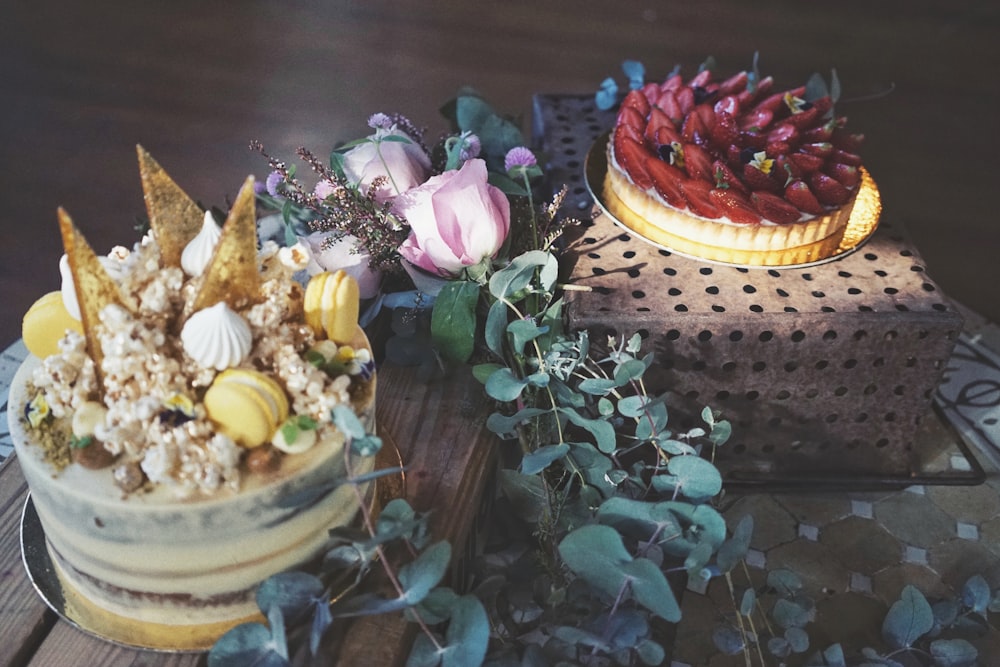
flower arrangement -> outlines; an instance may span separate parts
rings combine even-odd
[[[642,378],[653,358],[640,354],[640,336],[596,342],[563,328],[560,281],[559,236],[569,221],[558,216],[562,192],[541,206],[542,169],[514,123],[498,115],[475,91],[464,90],[444,109],[453,127],[432,144],[406,117],[377,114],[370,118],[371,136],[334,148],[327,163],[302,148],[298,154],[317,178],[312,187],[301,182],[292,166],[263,152],[273,171],[258,194],[262,205],[280,213],[265,220],[265,232],[308,254],[310,271],[343,269],[357,277],[366,306],[363,323],[391,310],[392,332],[384,348],[388,359],[420,365],[427,375],[468,366],[497,406],[486,426],[510,444],[500,481],[507,531],[481,566],[478,587],[463,594],[441,585],[452,552],[449,543],[431,541],[426,518],[398,498],[374,517],[363,507],[363,529],[334,530],[320,574],[288,573],[269,578],[257,595],[268,625],[241,625],[220,639],[209,655],[209,666],[309,664],[334,620],[369,614],[403,612],[421,628],[406,665],[414,667],[496,665],[661,665],[668,656],[661,628],[681,618],[675,590],[688,578],[730,577],[748,552],[753,526],[749,516],[729,530],[717,506],[723,479],[711,460],[730,437],[731,425],[710,408],[703,409],[701,427],[677,432],[670,423],[664,397],[648,394]],[[740,622],[717,633],[719,648],[764,662],[763,647],[780,658],[809,649],[803,628],[814,610],[797,592],[794,575],[778,572],[761,591],[744,590],[734,617]],[[761,596],[777,592],[782,623],[753,625]],[[385,571],[394,595],[357,592],[364,577],[377,566]],[[810,665],[845,665],[836,645],[812,657]],[[641,85],[641,67],[627,65],[631,85]],[[618,90],[606,81],[597,97],[615,96]]]

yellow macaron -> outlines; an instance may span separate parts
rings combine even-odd
[[[283,388],[272,378],[262,373],[247,369],[228,369],[217,376],[205,394],[204,405],[209,417],[222,432],[239,444],[249,448],[257,447],[271,440],[279,425],[287,419],[289,412],[289,403]]]
[[[353,338],[357,328],[360,306],[359,286],[355,279],[342,270],[334,272],[323,272],[312,276],[306,288],[304,300],[305,321],[319,339],[326,338],[342,344],[350,342]]]
[[[35,356],[43,359],[59,352],[58,344],[68,329],[83,333],[82,323],[70,315],[65,306],[60,291],[54,291],[46,294],[36,301],[24,315],[22,323],[22,336],[27,349]]]

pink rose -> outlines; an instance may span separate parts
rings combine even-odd
[[[357,185],[363,194],[367,194],[372,182],[378,177],[383,176],[388,180],[375,193],[376,202],[382,203],[422,183],[427,179],[431,165],[429,158],[419,144],[415,142],[395,126],[385,129],[378,128],[367,142],[357,145],[345,154],[343,167],[348,180]],[[387,137],[402,137],[407,141],[386,140]]]
[[[510,227],[510,209],[508,200],[501,190],[487,183],[487,170],[484,160],[474,159],[465,162],[460,169],[446,172],[397,197],[393,206],[394,212],[404,217],[411,228],[410,234],[399,249],[401,256],[414,265],[435,275],[457,277],[464,269],[481,264],[494,256],[505,241]]]

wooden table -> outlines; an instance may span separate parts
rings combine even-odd
[[[481,499],[492,482],[497,441],[485,428],[486,398],[474,379],[464,374],[428,385],[417,379],[410,369],[388,365],[380,369],[377,418],[379,430],[393,439],[406,465],[405,496],[418,511],[435,510],[431,526],[437,537],[449,539],[455,549],[452,578],[458,584],[464,569],[464,554],[475,552]],[[21,558],[19,528],[28,488],[15,456],[0,466],[0,667],[65,667],[69,665],[184,667],[205,664],[204,655],[155,653],[119,647],[88,635],[60,620],[40,599],[26,575]],[[416,627],[396,615],[363,619],[350,626],[336,664],[392,666],[404,661]]]

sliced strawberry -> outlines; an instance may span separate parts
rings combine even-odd
[[[831,120],[821,125],[814,126],[803,131],[801,135],[803,141],[808,143],[825,142],[830,142],[834,135],[835,122]]]
[[[723,149],[737,141],[739,135],[739,130],[734,117],[727,112],[723,111],[715,113],[715,122],[710,126],[708,131],[711,144],[718,149]]]
[[[775,167],[782,176],[786,179],[786,183],[793,179],[801,178],[803,171],[790,158],[789,154],[782,154],[775,158]]]
[[[779,92],[765,97],[754,106],[754,111],[761,110],[765,110],[774,114],[780,110],[784,105],[785,92]]]
[[[760,80],[753,90],[747,89],[738,94],[738,98],[742,108],[750,108],[754,106],[755,100],[759,100],[769,95],[774,83],[773,77],[767,76]]]
[[[657,106],[652,106],[649,112],[644,135],[647,141],[652,145],[656,145],[657,132],[663,128],[668,128],[674,132],[674,127],[673,123],[666,113]]]
[[[767,142],[767,138],[766,134],[758,131],[744,130],[740,134],[740,142],[743,146],[757,150],[763,150],[766,146]]]
[[[757,167],[752,164],[745,164],[743,168],[743,181],[751,190],[778,193],[782,192],[782,184],[775,179],[770,174],[766,174]]]
[[[801,213],[794,205],[774,194],[767,192],[752,192],[750,199],[754,207],[762,217],[779,224],[789,224],[798,221],[801,217]]]
[[[809,184],[818,201],[824,205],[833,206],[840,206],[846,203],[850,197],[850,192],[840,183],[832,177],[821,172],[815,172],[809,175]]]
[[[734,95],[726,95],[715,102],[714,106],[714,110],[717,116],[722,113],[726,113],[732,117],[739,115],[739,103],[737,99]]]
[[[704,181],[692,179],[687,179],[680,182],[682,192],[687,202],[689,209],[695,214],[708,219],[717,219],[722,215],[709,194],[712,189],[711,184]]]
[[[687,173],[691,178],[704,181],[713,184],[715,183],[712,167],[712,157],[705,149],[698,145],[693,143],[686,143],[683,145],[684,157],[684,166]]]
[[[756,224],[760,222],[760,216],[746,197],[739,193],[730,189],[714,188],[709,191],[710,199],[724,216],[728,217],[732,222],[740,224]]]
[[[646,123],[645,115],[642,114],[632,106],[628,106],[622,105],[618,112],[617,121],[617,125],[628,125],[638,130],[641,135]]]
[[[703,69],[687,83],[691,88],[697,87],[705,88],[711,80],[712,72],[708,69]]]
[[[812,101],[813,106],[819,110],[819,117],[824,117],[833,107],[833,101],[831,97],[827,95]]]
[[[752,130],[763,131],[772,121],[774,116],[773,112],[767,109],[756,108],[743,115],[738,119],[739,127],[743,130]]]
[[[769,157],[774,158],[790,153],[792,150],[791,146],[788,142],[780,141],[769,141],[765,147],[765,151]]]
[[[678,73],[669,76],[660,87],[661,92],[671,91],[675,91],[681,87],[683,83],[683,77]]]
[[[671,126],[663,126],[657,130],[653,141],[653,145],[658,151],[661,147],[677,143],[681,143],[682,139],[680,133]]]
[[[792,143],[798,141],[799,135],[799,129],[786,121],[776,125],[768,132],[767,137],[768,142],[773,142],[778,141]]]
[[[857,186],[860,181],[860,172],[857,166],[841,163],[833,162],[827,164],[824,168],[824,172],[832,177],[848,189],[852,189]]]
[[[836,148],[851,152],[857,152],[861,147],[865,138],[863,134],[850,133],[842,127],[832,127],[836,123],[831,120],[831,131],[832,135],[830,139]]]
[[[786,118],[784,122],[791,124],[799,129],[811,127],[819,118],[819,111],[817,107],[813,106],[796,113],[793,113]]]
[[[638,90],[633,89],[627,93],[622,102],[622,108],[626,107],[633,108],[643,119],[649,114],[650,108],[650,103],[645,94]]]
[[[695,105],[695,98],[693,90],[687,86],[679,88],[676,92],[676,97],[681,109],[682,113],[686,116]]]
[[[807,174],[818,171],[824,165],[824,160],[822,157],[799,151],[788,155],[789,159],[800,169],[802,173]]]
[[[792,181],[785,189],[784,195],[786,200],[792,204],[801,211],[816,215],[824,214],[825,210],[810,189],[806,182],[797,179]]]
[[[862,159],[858,154],[840,149],[841,148],[834,148],[832,154],[831,158],[837,162],[850,165],[861,166],[862,164]]]
[[[682,125],[681,134],[685,142],[696,144],[707,144],[709,139],[709,126],[705,123],[701,114],[694,111],[687,115]]]
[[[676,91],[672,90],[668,90],[661,93],[656,105],[661,108],[676,126],[680,125],[684,118],[684,114],[678,101],[676,95]]]
[[[825,158],[831,154],[833,150],[833,145],[828,142],[815,142],[800,145],[800,151],[812,155],[817,156],[821,158]]]
[[[650,155],[646,161],[646,169],[652,180],[653,187],[663,198],[667,203],[676,208],[683,209],[687,206],[687,202],[681,190],[680,183],[686,179],[682,171]]]
[[[719,88],[719,92],[720,96],[726,96],[733,95],[745,90],[748,80],[748,72],[742,71],[721,82]]]
[[[619,135],[626,136],[635,141],[641,144],[643,141],[643,136],[641,132],[630,125],[621,124],[615,127],[615,140],[617,141]]]
[[[645,168],[646,154],[641,144],[622,134],[615,133],[614,156],[618,163],[628,174],[637,187],[644,189],[652,188],[652,180]]]
[[[746,196],[749,192],[747,186],[738,178],[729,165],[721,160],[717,160],[713,162],[712,167],[716,186],[720,188],[727,188]]]
[[[648,104],[653,104],[659,95],[659,86],[655,83],[646,83],[640,90],[642,95],[646,100]]]

